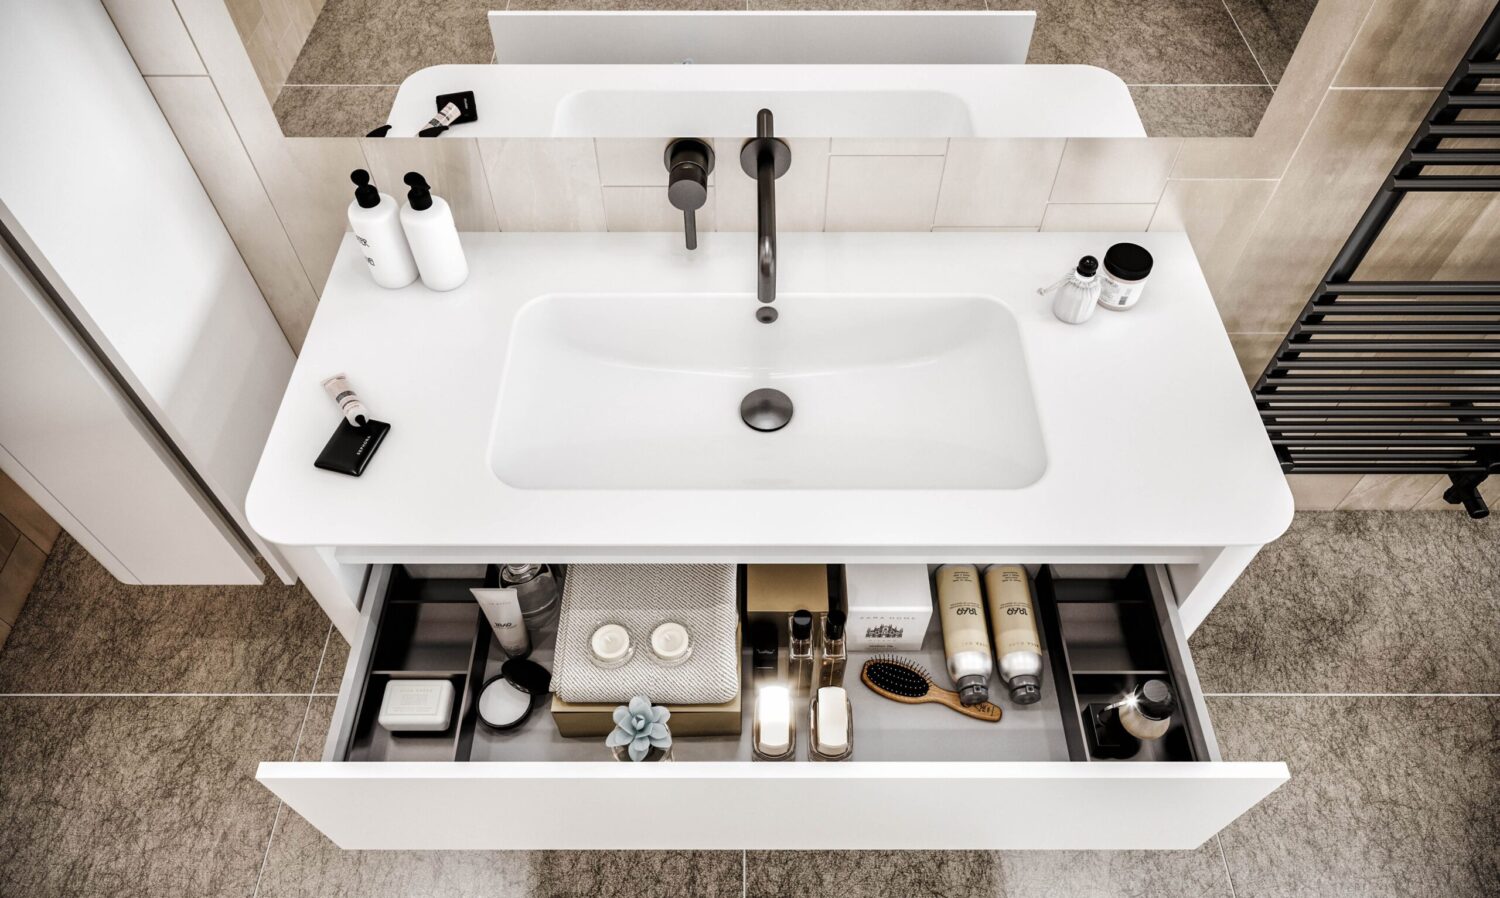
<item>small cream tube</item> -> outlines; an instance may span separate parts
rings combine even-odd
[[[471,592],[482,610],[503,650],[511,657],[522,657],[530,651],[530,643],[517,592],[514,588],[471,588]]]
[[[341,373],[324,380],[322,384],[325,390],[338,406],[348,421],[355,426],[362,426],[368,421],[368,412],[350,385],[345,374]]]

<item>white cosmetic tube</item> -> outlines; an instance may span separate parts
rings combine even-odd
[[[514,588],[471,588],[471,592],[482,610],[503,650],[511,657],[522,657],[530,651],[530,643],[517,592]]]
[[[323,380],[322,384],[326,392],[336,403],[349,422],[355,426],[363,426],[368,419],[368,412],[349,384],[346,375],[342,373]]]

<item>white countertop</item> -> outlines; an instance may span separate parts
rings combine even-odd
[[[416,284],[393,292],[373,285],[352,237],[346,235],[249,492],[247,506],[253,528],[274,543],[345,548],[351,558],[582,560],[621,557],[760,559],[913,557],[1033,547],[1199,547],[1259,545],[1279,537],[1292,520],[1291,497],[1187,238],[1181,233],[789,233],[779,236],[779,306],[794,305],[800,292],[970,293],[994,296],[1018,318],[1047,457],[1047,471],[1030,487],[1006,490],[540,490],[509,487],[491,471],[489,446],[513,315],[526,301],[549,293],[742,293],[754,308],[753,234],[709,232],[693,254],[683,249],[681,234],[465,234],[471,277],[460,289],[438,294]],[[1139,306],[1122,314],[1101,309],[1082,327],[1057,322],[1035,288],[1053,282],[1079,258],[1125,239],[1148,247],[1157,262]],[[363,476],[355,478],[315,469],[312,463],[340,420],[319,381],[344,371],[376,419],[391,422],[392,431]]]
[[[1106,69],[1083,65],[535,65],[445,64],[417,70],[402,83],[388,118],[392,137],[413,137],[437,112],[436,96],[473,90],[478,120],[452,126],[440,138],[513,137],[660,138],[664,146],[669,137],[733,138],[755,136],[756,111],[766,106],[775,112],[776,136],[786,138],[966,138],[1145,137],[1145,130],[1127,85]]]

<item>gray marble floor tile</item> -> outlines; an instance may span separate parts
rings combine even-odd
[[[394,86],[351,86],[317,87],[289,85],[282,88],[274,104],[274,111],[286,137],[362,137],[386,122],[398,89]]]
[[[1273,95],[1272,88],[1248,86],[1136,86],[1129,89],[1149,137],[1248,137],[1253,136]]]
[[[680,11],[729,11],[745,9],[745,0],[512,0],[507,8],[511,10],[607,10],[630,11],[669,10]]]
[[[749,0],[749,9],[754,10],[832,10],[849,11],[868,10],[873,11],[892,10],[935,11],[986,10],[985,0]]]
[[[498,5],[489,0],[327,0],[285,83],[293,85],[398,85],[413,71],[436,64],[478,64],[492,61],[494,48],[487,22],[487,13]]]
[[[1500,895],[1500,700],[1483,698],[1213,698],[1208,702],[1224,756],[1231,760],[1284,760],[1293,779],[1220,834],[1237,898],[1406,898],[1410,896],[1478,897]]]
[[[1212,841],[1198,850],[1187,852],[833,852],[748,852],[746,894],[752,898],[907,898],[911,896],[941,896],[945,898],[1121,898],[1132,895],[1156,898],[1228,898],[1231,894],[1219,847]]]
[[[0,876],[0,895],[30,898],[192,898],[251,895],[273,822],[278,801],[252,778],[258,761],[289,758],[308,703],[305,698],[94,698],[0,697]]]
[[[617,851],[559,852],[473,852],[340,851],[291,811],[283,811],[260,884],[259,898],[317,895],[321,898],[384,896],[443,896],[447,898],[675,898],[685,895],[706,898],[738,898],[741,894],[741,852],[639,852]]]
[[[1500,692],[1500,552],[1500,529],[1449,512],[1311,512],[1298,514],[1286,536],[1265,548],[1192,637],[1191,647],[1206,692]]]
[[[1260,65],[1272,83],[1279,83],[1316,5],[1319,0],[1224,0]]]
[[[1036,10],[1037,18],[1028,62],[1048,64],[1089,64],[1106,68],[1131,84],[1259,84],[1266,80],[1221,0],[1175,0],[1171,2],[1139,2],[1135,0],[990,0],[989,9]]]
[[[273,577],[261,586],[234,587],[132,586],[119,583],[79,545],[64,535],[54,548],[0,658],[0,693],[137,693],[158,692],[309,693],[327,633],[327,618],[302,586],[286,587]]]

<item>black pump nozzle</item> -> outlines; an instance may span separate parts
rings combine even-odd
[[[404,183],[409,186],[408,200],[410,207],[418,211],[429,209],[432,205],[431,188],[423,176],[417,172],[408,172],[403,179]]]
[[[368,171],[360,168],[352,172],[350,176],[351,181],[356,185],[355,198],[359,206],[363,208],[376,208],[380,203],[380,193],[371,183],[371,177]]]

